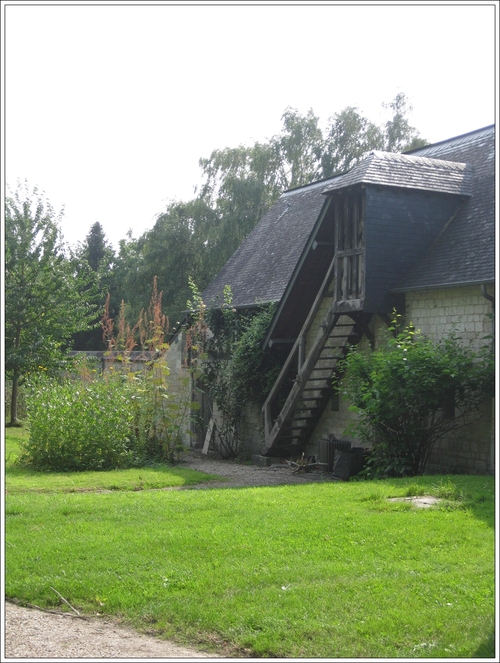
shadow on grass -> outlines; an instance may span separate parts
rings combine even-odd
[[[395,480],[395,486],[399,485],[403,488],[407,482],[407,490],[416,494],[424,494],[423,491],[442,500],[443,504],[442,508],[467,510],[476,518],[483,521],[490,528],[495,528],[495,478],[491,475],[480,475],[450,474],[448,475],[423,475],[418,477]]]
[[[482,642],[478,649],[474,653],[473,658],[495,658],[495,633],[493,632],[486,640]]]
[[[162,464],[157,464],[138,467],[109,470],[102,470],[67,472],[38,471],[25,466],[12,464],[6,467],[6,486],[9,493],[32,492],[79,492],[126,491],[176,489],[193,487],[200,484],[208,485],[212,482],[224,480],[223,478],[195,470]]]

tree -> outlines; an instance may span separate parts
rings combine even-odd
[[[82,255],[86,260],[93,271],[97,273],[102,272],[106,272],[110,270],[114,261],[114,252],[111,246],[107,240],[102,226],[99,222],[95,222],[91,227],[81,250]]]
[[[322,178],[330,177],[348,171],[368,152],[372,150],[383,150],[391,152],[401,152],[426,145],[427,141],[421,138],[415,128],[410,126],[407,115],[413,110],[404,92],[399,92],[391,102],[382,105],[385,109],[389,109],[394,115],[382,126],[378,126],[361,115],[357,107],[347,107],[329,119],[330,124],[326,132],[322,157]]]
[[[81,262],[84,272],[89,267],[95,275],[101,292],[100,303],[103,309],[108,292],[111,296],[111,313],[114,317],[118,313],[119,305],[116,295],[116,288],[114,274],[115,252],[106,238],[104,231],[100,222],[95,222],[91,227],[84,242],[77,248],[76,255]],[[102,335],[99,328],[76,333],[73,338],[75,349],[88,351],[105,349],[102,339]]]
[[[51,371],[59,367],[72,335],[79,331],[87,329],[98,316],[95,301],[96,292],[91,270],[84,270],[74,255],[66,255],[59,226],[62,213],[56,215],[49,202],[34,188],[32,193],[25,182],[5,201],[5,367],[7,376],[12,380],[12,389],[10,413],[10,425],[19,425],[17,410],[19,384],[32,372]]]
[[[193,277],[205,287],[211,276],[204,271],[208,263],[207,252],[212,248],[209,244],[208,232],[207,228],[211,226],[215,215],[202,199],[198,198],[186,203],[174,202],[170,203],[165,212],[159,215],[153,228],[137,239],[130,237],[121,241],[115,268],[119,299],[127,302],[127,319],[132,325],[142,309],[148,306],[151,284],[157,277],[158,288],[163,291],[164,309],[171,323],[172,332],[181,319],[190,290],[188,284],[189,277]]]
[[[393,113],[392,119],[388,120],[385,125],[385,150],[391,152],[402,152],[424,146],[428,142],[421,138],[415,128],[411,127],[406,116],[413,110],[404,93],[400,92],[396,96],[393,101],[388,104],[384,104],[384,108],[389,108]]]
[[[203,290],[284,191],[344,172],[356,164],[367,151],[374,149],[397,149],[417,139],[418,135],[405,118],[411,108],[402,92],[388,106],[394,113],[393,119],[381,128],[364,117],[355,107],[348,107],[331,118],[325,132],[321,131],[319,120],[310,109],[305,115],[292,108],[287,108],[283,114],[281,131],[264,142],[256,142],[252,145],[214,150],[209,157],[200,159],[203,182],[195,199],[187,202],[172,202],[158,217],[153,229],[135,240],[122,241],[116,263],[116,272],[121,291],[117,301],[125,300],[129,308],[132,322],[142,307],[146,306],[150,283],[156,274],[163,295],[166,312],[175,326],[189,293],[188,280],[190,276]]]
[[[319,119],[310,108],[307,114],[302,116],[297,110],[288,107],[282,115],[283,128],[281,134],[271,140],[278,150],[278,165],[282,189],[294,188],[308,184],[320,178],[321,159],[324,146],[323,134],[319,126]]]
[[[388,336],[385,344],[375,351],[364,352],[354,349],[348,355],[344,363],[345,374],[339,390],[350,400],[352,410],[360,416],[353,429],[371,449],[369,471],[372,476],[415,476],[423,473],[435,443],[445,435],[473,422],[480,414],[480,405],[494,394],[494,358],[488,346],[476,353],[461,345],[459,339],[453,334],[438,342],[431,341],[410,325],[402,329],[398,327],[401,317],[396,315],[391,330],[396,336]]]
[[[262,217],[276,201],[284,190],[308,184],[319,177],[323,139],[318,119],[311,110],[304,116],[293,108],[287,108],[282,117],[283,128],[280,133],[263,143],[257,142],[252,146],[242,146],[213,151],[209,158],[199,159],[205,180],[198,196],[214,213],[206,216],[208,224],[196,227],[195,232],[206,249],[204,259],[210,278],[218,272]]]
[[[360,114],[356,107],[348,107],[330,118],[330,125],[325,136],[325,145],[322,156],[322,177],[326,178],[347,171],[355,165],[365,153],[371,150],[384,148],[384,135],[381,129]]]
[[[199,245],[204,247],[203,260],[209,279],[215,275],[254,227],[257,219],[261,218],[280,194],[280,188],[276,181],[277,171],[277,152],[268,144],[255,143],[251,148],[242,146],[213,151],[209,158],[200,160],[205,181],[198,198],[212,213],[204,215],[202,223],[198,222],[193,229]],[[197,283],[202,284],[202,280],[197,279]]]

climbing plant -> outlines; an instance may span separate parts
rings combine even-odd
[[[281,365],[275,357],[262,347],[264,337],[275,310],[275,305],[263,306],[251,313],[240,313],[233,307],[231,290],[227,285],[220,306],[207,311],[195,284],[190,283],[194,298],[187,303],[192,315],[192,323],[188,333],[188,347],[191,354],[191,362],[197,362],[202,378],[203,385],[210,400],[216,407],[218,416],[216,449],[222,457],[233,457],[237,455],[242,443],[242,421],[244,408],[249,403],[260,405],[280,371]]]

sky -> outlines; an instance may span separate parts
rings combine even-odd
[[[201,180],[200,157],[209,157],[213,150],[264,141],[280,131],[282,114],[288,106],[304,114],[311,108],[325,126],[329,118],[348,106],[355,106],[377,125],[388,119],[382,106],[403,91],[413,107],[409,122],[432,144],[495,123],[497,110],[496,70],[499,3],[385,3],[283,2],[211,3],[16,2],[2,1],[4,40],[2,95],[4,179],[12,190],[20,179],[44,192],[56,211],[63,209],[62,233],[72,247],[84,240],[92,225],[98,220],[115,249],[130,229],[134,238],[144,234],[170,201],[191,200]]]

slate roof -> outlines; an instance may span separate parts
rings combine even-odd
[[[203,300],[209,307],[219,305],[223,300],[223,288],[230,284],[233,297],[233,305],[237,308],[251,307],[261,303],[275,302],[281,299],[326,200],[323,192],[333,178],[322,181],[283,193],[276,203],[251,232],[202,294]]]
[[[494,195],[495,136],[494,125],[479,130],[404,154],[397,154],[373,151],[361,162],[347,173],[284,193],[248,236],[203,293],[203,299],[208,306],[218,306],[223,300],[223,286],[231,285],[234,306],[238,308],[251,307],[263,303],[280,301],[302,257],[327,197],[325,193],[360,183],[425,190],[469,196],[415,269],[406,276],[395,291],[473,283],[490,283],[495,278],[495,222]]]
[[[378,151],[371,151],[361,162],[346,173],[335,178],[334,182],[324,191],[329,192],[361,183],[417,189],[462,195],[471,195],[471,172],[469,167],[464,163]]]
[[[472,195],[460,208],[455,216],[446,226],[440,236],[429,249],[422,260],[403,280],[395,291],[405,291],[465,284],[492,283],[495,279],[495,129],[493,125],[446,141],[412,151],[411,156],[465,163],[470,167],[472,177],[471,184]]]

